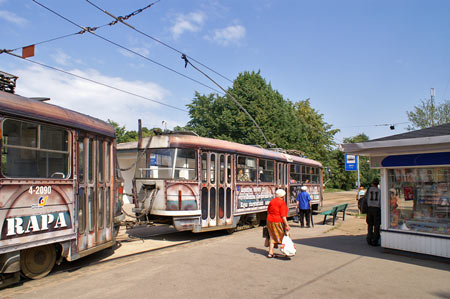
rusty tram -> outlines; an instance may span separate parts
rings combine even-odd
[[[72,261],[100,250],[113,246],[121,214],[120,194],[121,180],[116,170],[115,147],[115,131],[109,124],[89,116],[40,101],[0,91],[0,133],[1,160],[0,187],[0,287],[19,281],[19,270],[28,278],[35,279],[48,275],[55,263],[65,260]]]
[[[171,224],[179,231],[187,231],[200,232],[223,229],[233,232],[238,226],[257,225],[266,218],[267,206],[278,188],[284,189],[287,195],[285,199],[289,209],[289,217],[296,213],[296,197],[302,185],[307,186],[312,199],[312,209],[319,210],[323,202],[322,185],[322,165],[317,161],[276,151],[264,149],[259,147],[220,140],[200,137],[190,134],[173,133],[145,138],[139,142],[135,174],[133,181],[133,195],[135,206],[134,211],[140,220]]]

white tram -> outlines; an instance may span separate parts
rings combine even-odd
[[[133,195],[135,203],[134,213],[142,220],[148,220],[157,223],[173,224],[177,230],[199,232],[222,229],[234,230],[238,225],[259,225],[260,221],[265,219],[268,204],[274,196],[276,188],[286,189],[286,202],[289,208],[289,217],[296,213],[296,196],[301,186],[306,185],[312,198],[313,209],[318,210],[322,203],[322,164],[314,160],[248,145],[244,145],[232,142],[195,136],[191,134],[174,133],[159,135],[143,139],[138,151],[135,175],[133,185]]]

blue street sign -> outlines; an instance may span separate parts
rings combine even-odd
[[[357,165],[358,160],[358,156],[353,155],[345,154],[345,171],[357,171],[358,166]]]

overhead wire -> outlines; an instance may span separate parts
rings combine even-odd
[[[244,107],[240,104],[238,100],[215,81],[205,73],[198,68],[190,62],[186,55],[182,54],[182,58],[185,62],[185,67],[186,69],[187,65],[191,65],[191,66],[202,74],[216,85],[227,95],[231,98],[234,102],[251,120],[257,128],[263,137],[265,141],[267,146],[270,148],[272,147],[272,148],[276,146],[275,144],[269,142],[264,133],[258,124],[255,120]]]
[[[84,27],[65,17],[57,12],[42,4],[36,0],[32,0],[32,1],[51,12],[59,17],[76,26],[105,41],[114,45],[127,51],[143,58],[157,65],[175,73],[185,78],[203,86],[214,91],[218,93],[222,93],[222,92],[195,79],[181,73],[148,57],[130,49],[93,32],[92,28],[88,27]]]
[[[131,29],[153,40],[178,53],[182,55],[186,55],[186,57],[200,65],[219,76],[228,81],[232,83],[233,83],[233,81],[211,68],[190,56],[162,41],[140,30],[124,21],[127,17],[117,17],[113,15],[113,14],[102,8],[97,5],[89,0],[84,0],[99,10],[116,20],[116,21],[121,23],[125,25]],[[159,0],[149,5],[153,5],[160,1],[161,0]]]
[[[43,63],[39,62],[26,58],[24,58],[20,56],[13,53],[9,53],[7,52],[6,54],[16,57],[21,59],[53,70],[82,79],[102,86],[106,87],[137,97],[153,102],[157,103],[164,106],[184,112],[188,112],[187,110],[174,106],[155,100],[148,97],[144,96],[115,87],[114,86],[91,79],[72,73],[58,68],[47,65]]]
[[[93,31],[108,26],[112,26],[118,23],[118,20],[115,20],[101,26],[91,27],[87,27],[84,29],[80,31],[74,33],[68,34],[50,39],[39,42],[34,43],[31,45],[37,45],[46,43],[65,38],[70,37],[76,35],[80,35],[86,33],[88,30]],[[136,15],[140,13],[154,4],[160,1],[160,0],[157,1],[143,8],[137,10],[132,13],[129,14],[124,17],[119,17],[126,20],[127,20],[131,17]],[[23,48],[24,47],[20,47],[8,50],[6,49],[1,50],[0,49],[1,53],[6,52],[13,52]]]
[[[124,21],[125,18],[119,16],[119,17],[114,16],[114,15],[107,11],[99,7],[99,6],[88,0],[86,0],[87,2],[96,8],[115,19],[116,21],[120,22],[133,30],[159,43],[180,54],[184,54],[183,52],[156,38],[144,32],[129,24]],[[233,81],[204,64],[192,57],[186,54],[185,54],[189,59],[195,62],[228,81],[232,83]],[[159,2],[160,0],[156,1]]]

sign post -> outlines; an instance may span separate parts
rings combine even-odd
[[[345,154],[345,171],[357,171],[358,177],[357,186],[359,191],[360,185],[360,180],[359,161],[359,157],[355,155]]]

